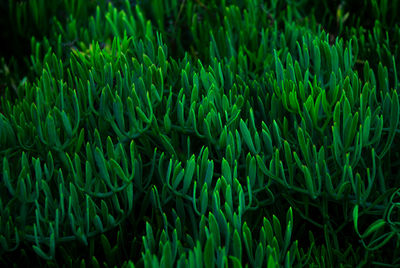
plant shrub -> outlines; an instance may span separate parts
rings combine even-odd
[[[364,0],[357,9],[348,1],[257,1],[181,1],[173,0],[109,1],[58,0],[49,4],[43,0],[1,2],[0,7],[7,15],[0,20],[1,26],[10,25],[1,36],[2,42],[8,42],[8,49],[1,52],[0,81],[0,262],[6,266],[157,267],[243,267],[309,267],[396,266],[400,265],[398,200],[399,192],[399,82],[398,67],[400,32],[397,2]]]

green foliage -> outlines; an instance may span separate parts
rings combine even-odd
[[[354,9],[348,1],[201,1],[153,0],[133,1],[107,1],[59,0],[47,5],[44,0],[26,0],[0,4],[9,14],[0,24],[11,23],[8,37],[12,45],[24,40],[31,47],[27,55],[18,44],[8,52],[16,53],[14,58],[2,53],[0,72],[0,180],[0,260],[3,265],[32,265],[98,267],[214,267],[300,267],[309,266],[346,267],[379,265],[400,266],[398,198],[399,194],[399,79],[398,68],[400,30],[396,13],[398,2],[365,0],[362,8]]]

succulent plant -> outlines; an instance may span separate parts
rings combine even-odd
[[[358,7],[347,1],[258,1],[146,0],[138,1],[28,0],[24,1],[5,1],[0,6],[7,14],[0,23],[9,27],[1,34],[2,42],[9,42],[9,48],[0,53],[0,262],[7,266],[29,265],[99,267],[309,267],[396,266],[400,265],[398,197],[399,193],[399,81],[400,31],[397,1],[364,0]]]

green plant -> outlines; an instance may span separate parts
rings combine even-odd
[[[184,267],[189,266],[302,267],[306,266],[351,267],[358,265],[399,265],[397,200],[399,186],[398,155],[399,138],[398,49],[399,30],[396,19],[389,16],[396,4],[386,1],[365,1],[367,7],[356,11],[345,1],[246,1],[127,1],[56,1],[49,6],[38,0],[31,0],[21,3],[9,2],[9,21],[14,21],[17,28],[9,30],[14,36],[25,32],[30,41],[31,53],[14,60],[3,56],[0,81],[4,88],[0,103],[0,260],[1,264],[63,266]],[[313,15],[309,6],[324,6],[326,13]],[[29,62],[29,68],[14,75],[9,66],[17,71],[22,62]],[[369,16],[373,12],[374,23],[356,19],[354,15]]]

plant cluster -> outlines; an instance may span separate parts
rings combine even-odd
[[[0,38],[10,46],[0,56],[0,262],[6,266],[37,265],[75,267],[204,267],[348,267],[376,265],[400,266],[400,187],[399,90],[400,23],[396,13],[400,8],[399,1],[365,0],[355,6],[349,1],[181,0],[104,1],[61,0],[51,1],[39,0],[11,1],[0,2],[0,10],[6,14],[0,21],[0,25],[10,25]]]

